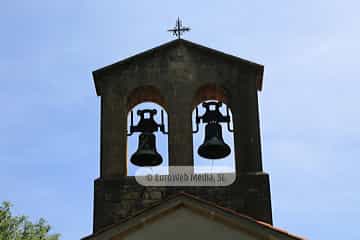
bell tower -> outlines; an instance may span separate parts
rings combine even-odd
[[[101,97],[101,120],[100,177],[95,180],[94,193],[94,233],[105,227],[118,222],[180,191],[189,193],[205,200],[247,215],[259,220],[272,224],[269,177],[262,169],[262,165],[257,93],[261,90],[264,66],[181,39],[177,39],[165,44],[100,69],[93,72],[97,95]],[[172,186],[151,187],[138,184],[133,176],[127,176],[127,137],[129,126],[127,118],[130,111],[135,105],[149,100],[160,105],[166,110],[168,118],[166,125],[168,137],[168,155],[169,166],[194,166],[193,156],[198,153],[193,151],[193,138],[192,113],[195,107],[208,100],[214,100],[225,103],[231,109],[234,138],[234,148],[236,179],[231,185],[225,187],[197,186],[176,187]],[[206,156],[213,157],[206,147],[201,151]],[[220,131],[216,125],[212,124],[209,131]],[[229,121],[224,115],[222,121]],[[225,154],[228,149],[220,149]]]

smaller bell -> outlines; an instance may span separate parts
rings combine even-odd
[[[202,157],[210,159],[218,159],[223,158],[229,155],[231,151],[230,147],[224,142],[222,135],[222,129],[221,124],[213,122],[209,122],[205,127],[205,138],[204,143],[200,146],[198,150],[198,154]]]
[[[161,164],[162,163],[162,159],[161,155],[157,152],[155,142],[155,135],[152,133],[146,132],[142,132],[139,136],[138,150],[132,155],[130,161],[135,165],[143,167],[148,167],[157,166]]]

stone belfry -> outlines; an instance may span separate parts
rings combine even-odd
[[[93,232],[95,233],[108,226],[123,221],[138,212],[179,192],[185,192],[222,207],[233,210],[258,220],[272,224],[269,176],[263,170],[261,152],[258,106],[258,91],[262,89],[263,66],[252,62],[205,47],[183,39],[178,39],[100,69],[93,72],[97,95],[101,97],[101,120],[100,177],[95,180],[94,193],[94,217]],[[128,113],[137,104],[150,101],[160,105],[167,111],[169,166],[194,166],[194,159],[192,127],[192,113],[195,107],[202,102],[210,99],[223,102],[231,109],[234,132],[234,148],[236,179],[234,183],[225,187],[165,187],[146,187],[137,183],[134,176],[127,176],[127,145]]]

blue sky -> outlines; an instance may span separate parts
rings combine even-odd
[[[92,232],[93,181],[99,174],[99,99],[96,95],[91,75],[92,71],[121,59],[172,40],[166,29],[173,26],[178,15],[194,30],[185,34],[185,39],[265,65],[264,87],[259,96],[264,170],[270,174],[274,225],[290,232],[312,239],[340,239],[345,235],[350,239],[359,239],[358,223],[360,195],[357,183],[360,151],[360,114],[358,109],[359,95],[359,70],[360,3],[356,1],[308,1],[186,1],[35,1],[2,0],[0,11],[0,78],[1,82],[0,155],[1,166],[0,183],[0,201],[7,200],[12,202],[16,213],[29,215],[33,220],[44,216],[53,227],[53,231],[61,233],[63,240],[78,239]]]

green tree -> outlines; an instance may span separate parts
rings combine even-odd
[[[50,227],[42,217],[38,222],[34,223],[28,220],[27,216],[12,216],[11,211],[11,204],[8,202],[3,202],[0,206],[0,240],[59,240],[60,236],[61,235],[57,234],[49,235]]]

